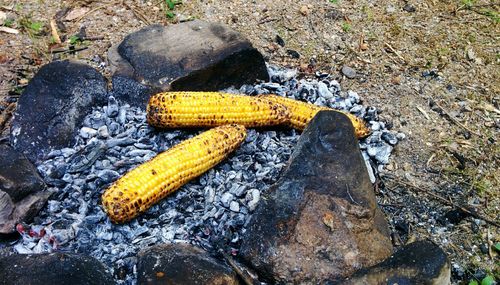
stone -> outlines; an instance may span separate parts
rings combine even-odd
[[[95,69],[83,63],[72,60],[55,61],[43,66],[29,83],[19,100],[11,128],[11,144],[18,150],[22,152],[33,162],[40,159],[52,150],[72,146],[75,140],[75,135],[85,116],[90,113],[93,106],[102,105],[106,102],[107,97],[106,82],[103,76]]]
[[[112,78],[112,89],[110,93],[116,98],[121,101],[130,104],[131,106],[140,107],[145,109],[150,96],[156,92],[156,91],[160,91],[140,83],[134,80],[130,77],[125,76],[116,74]]]
[[[51,193],[47,191],[45,184],[39,175],[36,169],[26,157],[7,144],[0,144],[0,234],[6,234],[15,232],[15,226],[17,223],[30,221],[38,212],[46,202]]]
[[[239,87],[244,84],[250,84],[258,80],[268,81],[269,77],[263,57],[251,44],[248,40],[240,34],[226,26],[219,24],[195,20],[165,27],[160,25],[151,25],[129,35],[114,49],[110,50],[110,64],[113,70],[113,75],[131,78],[144,85],[156,90],[186,90],[213,91],[222,89],[232,86]]]
[[[279,181],[264,194],[257,207],[245,233],[240,251],[241,258],[250,265],[266,280],[272,283],[319,283],[334,278],[347,277],[360,268],[375,265],[392,254],[392,247],[388,226],[381,211],[377,206],[373,189],[352,125],[346,116],[338,112],[320,111],[304,131],[290,159],[289,164]]]
[[[177,243],[179,244],[166,244],[151,247],[139,252],[137,269],[138,275],[138,284],[205,284],[209,285],[228,284],[239,284],[238,278],[236,274],[230,267],[210,256],[206,251],[188,244]]]
[[[348,78],[350,79],[354,79],[357,75],[356,71],[352,68],[346,65],[344,65],[341,70],[342,74]]]
[[[114,284],[112,276],[100,262],[92,257],[81,254],[73,253],[52,253],[48,254],[31,254],[27,255],[21,254],[0,257],[0,279],[7,283],[3,284],[30,284],[35,285],[58,284],[94,284],[98,285],[103,284]]]
[[[390,284],[418,284],[441,285],[451,284],[450,278],[451,276],[451,267],[447,256],[440,247],[429,241],[418,241],[405,246],[381,263],[369,268],[361,270],[346,280],[331,282],[329,284],[371,284],[375,285]]]

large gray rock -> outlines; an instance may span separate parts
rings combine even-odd
[[[114,74],[133,78],[141,83],[160,90],[200,90],[204,91],[219,90],[233,85],[237,86],[254,83],[258,79],[265,80],[269,78],[263,57],[242,35],[224,25],[196,20],[165,27],[160,25],[152,25],[127,36],[119,46],[110,49],[108,56]]]
[[[377,207],[374,194],[352,125],[347,117],[341,113],[329,111],[321,111],[311,122],[301,136],[287,168],[282,177],[264,196],[254,214],[244,237],[240,253],[243,259],[258,271],[262,277],[272,282],[285,283],[321,283],[328,279],[348,276],[358,269],[376,264],[392,254],[392,247],[387,224],[380,209]]]
[[[208,253],[201,249],[188,244],[168,244],[151,247],[142,251],[138,255],[138,284],[183,284],[224,285],[239,284],[238,278],[234,271],[226,265],[209,256]]]
[[[399,250],[383,262],[372,267],[356,272],[351,278],[344,280],[331,282],[331,284],[343,284],[350,285],[367,284],[374,285],[399,284],[445,285],[450,284],[451,270],[448,258],[441,248],[429,241],[420,241],[407,245]]]
[[[80,62],[69,60],[52,62],[42,67],[30,82],[19,99],[14,119],[11,128],[11,144],[26,155],[32,161],[36,161],[51,150],[71,146],[74,142],[74,134],[85,116],[91,111],[92,107],[106,103],[107,97],[106,82],[103,76],[95,69]]]
[[[28,221],[34,217],[46,202],[50,194],[46,189],[45,184],[37,172],[36,168],[21,154],[8,145],[4,144],[0,144],[0,234],[6,234],[14,232],[16,223]]]
[[[73,253],[52,253],[47,254],[13,255],[4,257],[0,257],[0,279],[2,284],[9,284],[16,285],[20,284],[41,285],[45,285],[86,284],[90,285],[94,284],[99,285],[114,284],[111,274],[105,268],[101,263],[92,257]]]

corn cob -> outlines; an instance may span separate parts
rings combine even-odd
[[[307,125],[312,118],[321,110],[329,110],[336,111],[342,113],[348,117],[353,125],[355,129],[355,133],[356,137],[361,138],[366,136],[371,132],[366,126],[363,120],[349,113],[336,110],[331,108],[319,106],[313,104],[300,101],[272,94],[267,95],[262,95],[258,97],[283,105],[289,109],[290,115],[289,125],[294,128],[299,130],[303,130]]]
[[[227,125],[214,128],[181,143],[171,148],[132,170],[118,180],[106,190],[102,197],[102,204],[105,211],[113,222],[118,223],[125,222],[132,219],[169,194],[173,192],[192,179],[200,175],[220,162],[239,146],[244,140],[246,136],[245,127],[240,125]]]
[[[218,126],[226,124],[240,124],[246,127],[258,127],[276,125],[287,123],[289,115],[287,108],[279,104],[263,99],[250,96],[232,94],[216,92],[167,92],[154,95],[150,98],[147,108],[147,119],[148,123],[154,126],[167,128],[188,127],[209,127]]]

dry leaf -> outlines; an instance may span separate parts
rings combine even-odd
[[[81,17],[85,15],[90,9],[86,7],[81,7],[73,9],[66,15],[67,16],[63,19],[66,21],[72,21]]]

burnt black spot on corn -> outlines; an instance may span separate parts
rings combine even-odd
[[[102,196],[102,204],[105,211],[113,222],[120,223],[130,220],[144,212],[154,204],[176,190],[189,181],[210,169],[223,160],[245,140],[246,134],[245,127],[240,125],[227,125],[214,128],[179,144],[158,155],[149,161],[133,169],[109,187]]]

